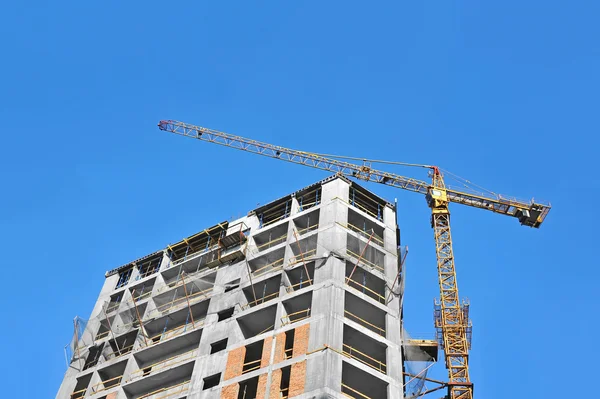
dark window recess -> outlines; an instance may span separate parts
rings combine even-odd
[[[293,353],[293,347],[295,334],[295,330],[290,330],[284,333],[286,338],[285,343],[285,350],[284,348],[286,360],[292,357]]]
[[[119,279],[115,289],[120,288],[124,286],[128,283],[132,273],[133,269],[134,268],[130,268],[126,270],[119,273]]]
[[[223,292],[228,292],[233,290],[239,287],[240,285],[240,279],[236,279],[236,280],[231,281],[225,285],[225,291]]]
[[[211,344],[211,350],[210,354],[213,354],[223,350],[226,349],[228,340],[226,337],[225,339],[215,342]]]
[[[218,321],[222,321],[231,318],[234,312],[234,308],[232,306],[231,308],[224,310],[218,313]]]
[[[220,381],[221,373],[220,373],[204,378],[203,390],[206,390],[216,386],[219,385]]]

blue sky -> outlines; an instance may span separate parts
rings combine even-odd
[[[554,207],[540,231],[522,227],[515,220],[460,206],[451,208],[460,293],[471,299],[474,328],[471,374],[477,397],[557,397],[559,391],[588,398],[598,352],[594,334],[598,329],[598,276],[593,212],[600,190],[596,171],[600,56],[597,2],[530,1],[526,2],[376,2],[105,2],[70,2],[10,3],[2,6],[0,104],[2,138],[0,214],[0,246],[5,279],[1,293],[5,325],[0,346],[5,360],[2,366],[3,398],[54,398],[65,369],[62,347],[70,340],[74,315],[87,318],[102,284],[104,272],[289,192],[326,177],[327,173],[178,137],[157,130],[158,119],[177,119],[297,149],[417,163],[436,164],[496,192],[551,201]],[[406,328],[416,336],[432,336],[432,299],[437,296],[434,244],[426,202],[418,195],[370,183],[367,187],[390,201],[397,197],[403,244],[410,246],[405,314]],[[388,170],[424,179],[424,171],[386,166]],[[440,362],[432,375],[443,379],[447,373]]]

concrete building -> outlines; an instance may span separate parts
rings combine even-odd
[[[269,399],[290,397],[305,398],[403,398],[403,353],[401,327],[402,290],[403,284],[399,259],[400,245],[395,206],[343,177],[333,176],[252,211],[238,220],[220,223],[154,253],[106,273],[104,284],[87,325],[78,324],[68,358],[69,366],[56,399],[177,399],[184,398]]]

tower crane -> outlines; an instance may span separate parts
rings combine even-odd
[[[457,203],[517,218],[521,225],[539,228],[550,210],[550,205],[532,200],[524,201],[491,193],[486,194],[472,193],[465,190],[456,190],[446,185],[442,171],[437,166],[419,165],[429,169],[431,183],[371,168],[371,164],[365,161],[360,165],[340,160],[335,157],[295,150],[253,140],[207,128],[172,120],[161,120],[158,125],[159,129],[165,131],[290,162],[341,174],[365,181],[375,182],[425,195],[427,203],[431,210],[431,224],[434,232],[440,299],[436,304],[435,326],[440,334],[440,342],[445,354],[445,365],[449,373],[448,389],[448,399],[473,399],[473,387],[469,375],[468,360],[470,345],[470,321],[468,317],[468,304],[460,302],[459,298],[451,236],[449,203]]]

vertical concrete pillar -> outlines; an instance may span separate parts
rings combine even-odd
[[[270,363],[271,356],[272,350],[272,344],[273,338],[274,337],[270,336],[264,340],[260,366],[262,368],[268,366]]]

